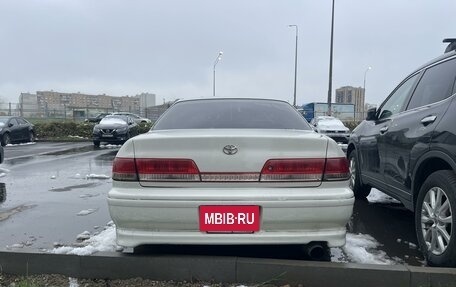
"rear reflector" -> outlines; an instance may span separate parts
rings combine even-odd
[[[114,159],[113,166],[112,180],[125,181],[136,181],[138,180],[136,168],[135,164],[135,160],[132,158],[123,158],[117,157]]]
[[[203,182],[258,182],[260,177],[260,173],[204,173],[200,175]]]
[[[189,159],[136,159],[136,166],[138,173],[140,181],[201,181],[199,171],[194,161]]]
[[[267,161],[263,167],[261,174],[261,181],[321,181],[323,175],[325,163],[325,159],[272,159]]]
[[[323,180],[328,181],[347,180],[350,176],[348,164],[348,160],[344,157],[340,157],[342,158],[329,158],[326,160],[326,164],[324,176]]]

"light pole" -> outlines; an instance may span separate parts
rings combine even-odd
[[[213,68],[213,97],[215,97],[216,93],[216,66],[221,59],[223,53],[224,52],[220,51],[214,63]]]
[[[370,65],[365,71],[364,75],[363,86],[363,93],[364,93],[363,97],[364,99],[362,109],[362,119],[364,119],[365,115],[364,116],[365,106],[364,108],[365,101],[365,97],[366,93],[365,92],[366,80],[367,72],[373,68]]]
[[[294,81],[294,89],[293,106],[297,107],[296,106],[296,94],[297,76],[297,62],[298,44],[298,26],[296,25],[288,25],[288,27],[295,27],[296,29],[296,36],[295,53],[295,64]]]
[[[331,112],[332,90],[332,74],[333,54],[333,42],[334,22],[334,0],[332,0],[332,14],[331,31],[330,50],[330,57],[329,76],[329,82],[328,93],[328,97],[327,102],[328,100],[328,116],[331,116]]]

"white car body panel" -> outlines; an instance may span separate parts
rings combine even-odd
[[[351,216],[354,200],[353,193],[348,187],[348,180],[328,182],[182,182],[125,182],[113,180],[113,186],[108,195],[108,203],[111,216],[117,227],[117,243],[122,246],[133,247],[144,244],[304,244],[314,241],[327,242],[329,246],[342,246],[345,242],[346,224]],[[270,159],[299,158],[338,158],[346,157],[336,143],[325,136],[310,131],[296,130],[252,129],[203,129],[199,130],[172,130],[152,131],[127,141],[118,152],[117,157],[126,158],[181,158],[194,160],[201,173],[206,172],[235,173],[250,172],[260,173],[266,161]],[[198,210],[201,205],[254,205],[261,207],[260,232],[246,234],[234,233],[215,234],[198,231]],[[225,145],[237,145],[238,153],[226,156],[222,151]]]

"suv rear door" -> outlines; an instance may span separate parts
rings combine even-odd
[[[419,157],[425,153],[429,148],[432,133],[449,106],[448,97],[452,96],[456,75],[456,57],[436,64],[426,69],[418,83],[413,94],[408,103],[406,110],[391,119],[386,132],[382,135],[386,153],[384,171],[385,182],[388,186],[388,191],[395,194],[407,207],[407,203],[411,203],[411,175],[415,164]]]
[[[383,141],[383,133],[387,130],[390,123],[395,116],[404,110],[410,95],[417,81],[419,74],[415,74],[403,81],[390,95],[381,106],[377,113],[376,121],[366,121],[365,126],[358,136],[359,164],[362,177],[364,183],[368,183],[376,187],[384,186],[384,173],[383,173],[385,162],[386,148]]]

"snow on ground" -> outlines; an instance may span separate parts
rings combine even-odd
[[[380,245],[372,236],[365,234],[357,234],[347,233],[346,241],[346,245],[340,248],[331,248],[331,262],[374,264],[393,265],[401,262],[400,258],[391,258],[383,251],[377,249]],[[116,245],[116,239],[115,226],[111,220],[101,233],[91,235],[87,230],[76,236],[78,240],[83,240],[82,243],[77,243],[76,246],[63,246],[57,247],[48,252],[58,254],[70,254],[82,256],[90,255],[99,252],[109,252],[122,251],[121,247]],[[61,244],[55,244],[55,246],[59,246]]]
[[[14,146],[30,145],[36,144],[36,142],[28,142],[26,143],[14,144],[10,144],[6,145],[7,147]]]
[[[115,229],[115,225],[110,221],[103,231],[96,235],[94,235],[88,239],[83,241],[82,244],[86,246],[80,247],[65,246],[52,249],[50,252],[56,254],[70,254],[83,256],[92,254],[98,252],[113,252],[119,249],[115,242],[116,238]]]
[[[100,148],[106,148],[111,149],[115,148],[119,148],[123,145],[118,145],[108,144],[106,145],[100,145]]]
[[[368,197],[367,198],[368,201],[372,203],[400,203],[399,201],[391,197],[376,189],[372,189]]]
[[[83,139],[89,139],[87,137],[75,136],[71,135],[67,136],[70,138]]]
[[[86,179],[109,179],[112,177],[102,174],[88,174],[87,176],[86,174]]]
[[[341,248],[331,248],[331,261],[336,262],[347,262],[367,264],[379,264],[390,265],[398,263],[398,259],[392,259],[383,251],[377,249],[380,245],[372,236],[365,234],[357,234],[347,233],[346,240],[346,245]]]
[[[69,277],[69,287],[79,287],[78,281],[77,278],[75,278]]]
[[[99,210],[97,209],[89,209],[85,210],[81,210],[81,211],[77,213],[77,216],[85,216],[93,213]]]

